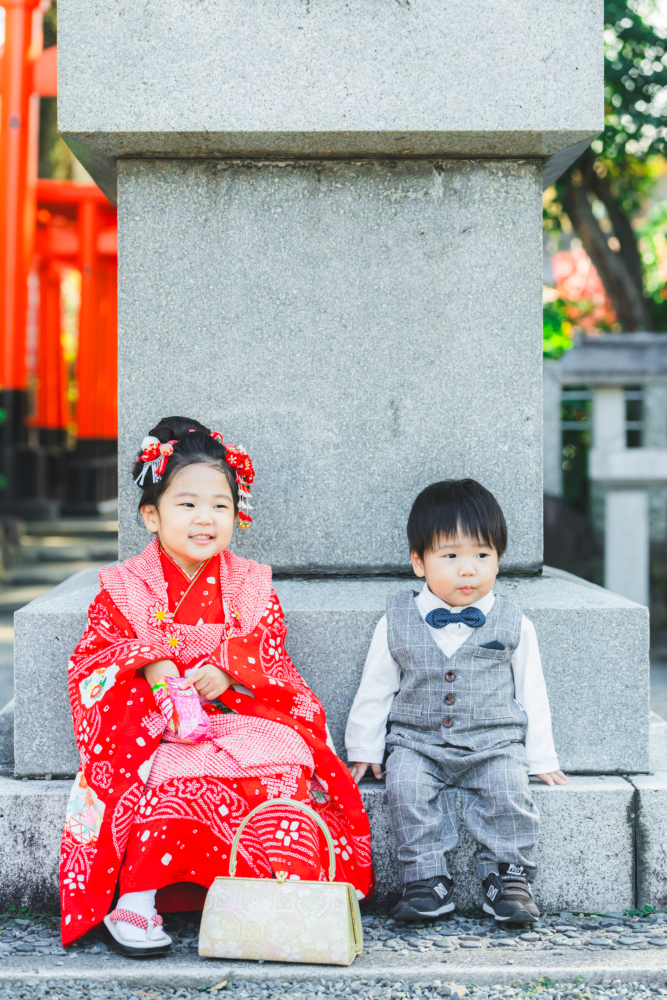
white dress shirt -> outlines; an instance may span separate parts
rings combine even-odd
[[[349,715],[345,737],[348,761],[381,764],[384,758],[386,727],[393,699],[400,687],[400,668],[390,654],[387,636],[387,620],[385,614],[377,624],[366,660],[361,682]],[[525,744],[530,774],[553,772],[559,767],[553,739],[549,704],[534,625],[522,615],[520,640],[511,660],[515,690],[515,698],[528,717]],[[467,639],[474,630],[465,624],[448,624],[439,630],[425,624],[435,641],[447,656],[451,656]],[[425,585],[414,601],[422,618],[435,608],[443,607],[456,613],[462,609],[451,607],[439,598]],[[488,615],[495,601],[495,595],[491,592],[472,605]]]

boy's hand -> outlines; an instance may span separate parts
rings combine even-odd
[[[180,676],[176,665],[170,660],[164,659],[145,665],[143,668],[145,678],[151,687],[164,677],[178,678]]]
[[[569,783],[569,778],[560,770],[555,770],[557,771],[533,775],[548,785],[552,785],[556,784],[565,785]]]
[[[357,784],[358,784],[365,774],[368,768],[371,767],[376,779],[382,779],[382,769],[380,764],[361,762],[351,762],[349,766],[350,773]]]
[[[187,681],[192,684],[200,695],[212,700],[221,696],[234,682],[231,676],[212,664],[204,664],[187,676]]]

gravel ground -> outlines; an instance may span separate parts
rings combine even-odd
[[[505,952],[548,951],[558,953],[559,949],[616,950],[667,950],[667,913],[656,913],[645,916],[631,916],[618,912],[602,916],[584,917],[566,913],[543,917],[534,927],[498,927],[491,918],[466,917],[456,914],[451,918],[430,924],[399,925],[387,915],[364,916],[364,950],[373,952],[385,950],[403,955],[418,954],[444,955],[458,950],[479,949],[501,949]],[[0,969],[3,957],[33,955],[66,956],[73,951],[101,956],[109,951],[105,930],[93,930],[67,951],[61,947],[57,918],[51,915],[18,918],[0,914]],[[199,914],[166,914],[164,927],[173,940],[173,953],[197,953]]]
[[[230,995],[241,1000],[328,1000],[335,997],[384,998],[388,1000],[411,1000],[452,996],[452,1000],[500,1000],[505,997],[545,1000],[603,1000],[645,1000],[667,996],[667,961],[650,983],[603,980],[599,973],[587,984],[584,976],[569,976],[577,981],[540,980],[503,986],[456,985],[440,979],[401,980],[401,968],[382,967],[381,954],[388,951],[415,958],[415,963],[442,960],[447,954],[481,948],[510,962],[514,953],[517,963],[536,952],[575,955],[577,950],[588,952],[644,950],[655,954],[667,945],[667,913],[640,916],[621,913],[592,916],[565,914],[543,917],[534,928],[498,928],[491,919],[457,916],[428,925],[397,925],[388,915],[364,916],[365,952],[379,953],[380,966],[369,979],[333,978],[328,967],[328,978],[290,979],[243,980],[231,974],[219,984],[213,977],[206,987],[180,988],[150,984],[150,972],[146,972],[147,984],[139,988],[121,980],[126,962],[128,979],[134,962],[124,958],[105,978],[104,967],[112,956],[101,932],[93,931],[68,951],[61,947],[57,918],[46,913],[38,917],[0,913],[0,971],[3,957],[28,958],[51,956],[54,979],[29,979],[0,983],[0,999],[49,997],[55,1000],[168,1000],[187,1000],[203,993]],[[174,914],[165,916],[166,927],[174,942],[175,953],[196,959],[199,914]],[[87,972],[87,978],[78,978],[69,958],[73,950],[95,957],[95,969]]]

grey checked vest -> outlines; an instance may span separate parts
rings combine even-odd
[[[408,739],[431,743],[446,743],[479,751],[501,743],[525,741],[527,716],[516,701],[511,659],[520,639],[522,612],[519,606],[503,596],[497,596],[483,626],[475,629],[451,657],[447,657],[434,640],[420,614],[412,592],[403,592],[387,597],[388,649],[401,670],[401,686],[393,701],[389,717],[393,734],[402,731]],[[489,649],[482,646],[495,640],[505,649]]]

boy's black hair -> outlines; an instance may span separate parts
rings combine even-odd
[[[503,513],[493,494],[473,479],[458,480],[447,480],[430,485],[419,494],[414,503],[408,519],[407,530],[410,551],[423,559],[424,554],[435,549],[441,539],[450,539],[455,537],[459,531],[496,550],[500,558],[507,547],[507,527]]]
[[[195,464],[205,464],[218,469],[226,476],[231,489],[235,514],[238,513],[239,490],[236,480],[236,470],[227,464],[225,447],[211,436],[211,431],[197,420],[178,416],[165,417],[148,433],[163,443],[174,440],[174,450],[168,461],[164,474],[157,484],[153,482],[152,472],[148,471],[143,483],[141,498],[138,505],[139,512],[144,505],[159,506],[159,501],[176,473],[188,465]],[[131,474],[136,482],[145,464],[136,460]]]

